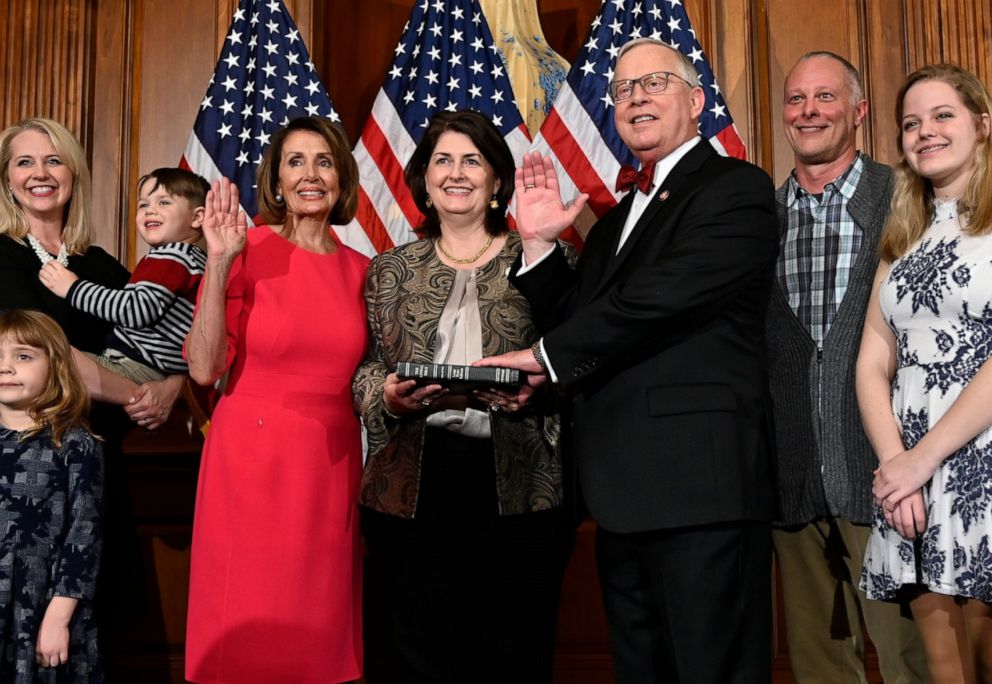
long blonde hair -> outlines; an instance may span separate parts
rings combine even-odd
[[[943,82],[955,89],[967,109],[975,116],[977,126],[983,114],[992,116],[992,98],[980,80],[967,70],[952,64],[938,64],[923,67],[910,75],[898,93],[896,109],[896,119],[900,134],[898,140],[901,156],[895,170],[895,184],[889,217],[880,242],[880,251],[883,259],[890,262],[904,254],[923,234],[930,222],[933,210],[933,189],[930,181],[920,176],[909,167],[902,146],[902,125],[905,95],[910,88],[920,82],[934,80]],[[992,145],[987,134],[980,138],[975,151],[975,167],[964,196],[960,198],[958,209],[960,215],[967,220],[966,232],[971,235],[983,235],[992,232]]]
[[[70,254],[83,254],[95,240],[91,219],[91,180],[83,149],[73,135],[61,124],[51,119],[36,117],[23,120],[0,132],[0,235],[7,235],[22,242],[29,231],[29,223],[25,214],[14,198],[10,186],[8,170],[12,155],[12,140],[25,131],[36,131],[47,135],[63,162],[73,175],[74,183],[63,221],[62,240]]]
[[[49,367],[44,389],[27,407],[27,413],[37,425],[23,432],[22,438],[26,439],[50,427],[52,441],[56,447],[60,447],[62,438],[70,428],[79,427],[88,431],[89,396],[77,372],[68,340],[60,327],[52,318],[40,312],[24,310],[13,310],[0,314],[0,340],[8,339],[20,344],[41,349],[47,357]]]

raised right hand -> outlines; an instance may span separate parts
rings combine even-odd
[[[573,224],[585,205],[589,196],[585,193],[579,195],[573,202],[565,205],[562,201],[556,171],[550,158],[544,156],[539,152],[535,151],[525,154],[522,165],[515,170],[516,219],[518,232],[522,240],[543,242],[551,245],[564,230]]]
[[[203,231],[207,246],[207,258],[220,258],[230,261],[242,251],[246,242],[247,220],[245,213],[240,209],[238,187],[226,178],[222,178],[218,181],[214,181],[206,197],[203,225]]]

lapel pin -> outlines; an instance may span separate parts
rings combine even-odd
[[[667,200],[670,194],[668,190],[663,190],[658,196],[658,201],[663,202]]]

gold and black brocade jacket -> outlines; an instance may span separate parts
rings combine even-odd
[[[368,431],[368,455],[361,486],[360,503],[378,511],[410,519],[416,511],[426,419],[420,415],[395,420],[383,414],[383,381],[399,361],[432,362],[439,320],[454,281],[455,271],[437,258],[432,240],[418,240],[378,255],[370,264],[364,292],[371,336],[368,353],[352,381],[354,401]],[[549,509],[562,504],[562,467],[559,452],[560,422],[558,416],[532,408],[512,414],[490,414],[496,465],[495,487],[501,516]],[[518,235],[512,232],[500,253],[476,272],[483,352],[486,357],[526,348],[539,338],[527,300],[509,283],[507,275],[522,247]]]

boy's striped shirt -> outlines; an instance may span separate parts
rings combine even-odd
[[[153,247],[147,255],[139,261],[130,280],[123,290],[107,288],[85,280],[75,281],[66,298],[73,307],[116,324],[107,345],[136,360],[167,374],[187,373],[187,365],[182,356],[183,344],[191,326],[198,288],[204,272],[207,254],[198,246],[185,243],[170,243]]]

